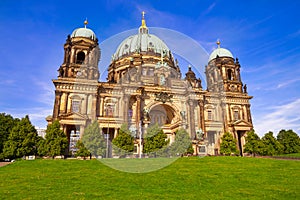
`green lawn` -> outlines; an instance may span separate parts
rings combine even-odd
[[[128,173],[115,170],[110,168],[96,160],[49,160],[19,161],[0,168],[0,199],[115,199],[231,199],[300,199],[300,161],[296,161],[255,158],[229,157],[206,157],[202,158],[194,157],[189,158],[181,158],[177,160],[170,165],[157,171],[148,173]],[[120,162],[117,158],[115,162]]]
[[[278,155],[281,157],[289,157],[300,158],[300,153],[292,153],[290,154],[286,154]]]

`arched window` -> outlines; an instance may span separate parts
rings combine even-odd
[[[207,120],[213,120],[212,110],[207,110]]]
[[[83,64],[83,63],[85,59],[85,53],[81,51],[77,53],[76,64]]]
[[[71,99],[71,111],[73,112],[77,112],[77,113],[81,112],[81,106],[82,100],[80,96],[76,95],[70,97]]]
[[[113,117],[114,115],[114,105],[107,105],[105,109],[105,116],[108,117]]]
[[[233,76],[232,71],[233,70],[229,69],[227,71],[228,80],[233,80]]]
[[[80,102],[81,104],[80,100],[72,100],[72,112],[78,112],[76,113],[80,112]]]
[[[234,121],[236,121],[240,119],[239,112],[239,110],[234,110],[233,115]]]
[[[154,68],[149,68],[148,72],[147,70],[147,75],[149,76],[153,76],[154,74]]]

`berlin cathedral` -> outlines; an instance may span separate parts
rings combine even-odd
[[[55,96],[53,114],[46,119],[50,125],[54,120],[58,120],[62,129],[66,134],[69,140],[69,148],[71,152],[74,145],[83,134],[85,127],[93,121],[97,121],[102,132],[110,142],[116,137],[122,124],[126,123],[131,131],[135,132],[135,154],[142,153],[142,136],[150,125],[158,123],[163,130],[170,142],[174,142],[176,131],[181,128],[185,129],[190,135],[195,155],[220,155],[221,136],[226,132],[232,133],[237,142],[237,146],[242,156],[246,133],[253,129],[249,102],[252,97],[248,95],[246,84],[243,84],[240,73],[240,65],[238,59],[233,57],[232,53],[228,50],[220,47],[220,42],[217,42],[217,47],[209,56],[205,69],[207,88],[202,88],[201,79],[197,77],[190,66],[183,76],[177,61],[173,56],[172,52],[164,42],[155,35],[150,33],[143,13],[141,25],[136,34],[130,36],[120,43],[114,54],[109,66],[99,66],[108,68],[107,81],[103,82],[99,81],[100,74],[98,64],[101,58],[101,47],[95,33],[87,27],[87,20],[84,27],[75,29],[67,38],[64,48],[64,57],[62,65],[58,68],[58,78],[53,80],[55,87]]]

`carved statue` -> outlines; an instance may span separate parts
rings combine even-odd
[[[64,75],[64,71],[62,67],[60,67],[59,70],[59,77],[63,77]]]
[[[201,128],[200,129],[196,131],[197,138],[200,140],[201,140],[205,139],[203,138],[204,134]]]
[[[166,81],[166,80],[164,75],[161,75],[160,78],[160,85],[165,85]]]
[[[185,117],[186,113],[185,111],[180,111],[180,114],[183,120],[184,119],[185,121]]]
[[[149,120],[149,109],[148,108],[144,108],[143,111],[143,116],[145,120]]]
[[[67,36],[66,43],[69,44],[71,43],[71,39],[70,34]]]
[[[198,88],[202,88],[201,79],[199,77],[197,81],[197,86]]]
[[[244,93],[247,93],[247,85],[246,83],[243,87],[244,91]]]

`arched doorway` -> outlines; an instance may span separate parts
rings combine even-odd
[[[156,104],[150,108],[149,114],[150,122],[149,126],[156,124],[157,124],[162,128],[164,132],[167,136],[171,144],[175,139],[175,133],[179,128],[181,123],[178,111],[170,105],[166,104]]]
[[[170,125],[176,122],[175,118],[176,114],[174,109],[170,106],[165,104],[158,104],[151,108],[150,112],[149,113],[150,121],[150,125],[153,125],[157,123],[157,124],[161,126]]]

